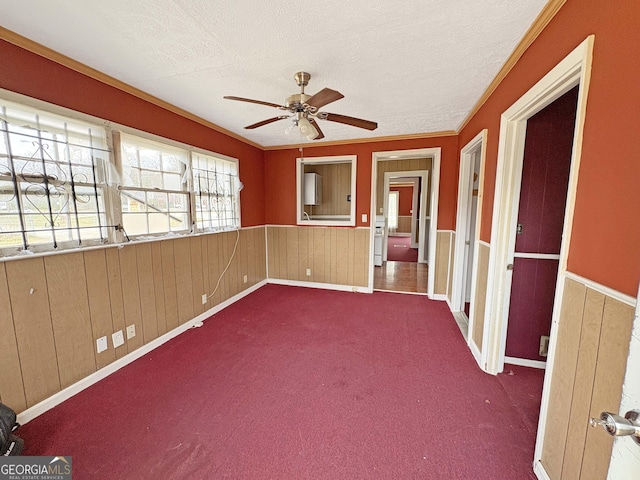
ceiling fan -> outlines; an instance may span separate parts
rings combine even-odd
[[[292,124],[287,128],[286,133],[290,132],[293,127],[297,127],[301,134],[305,135],[310,140],[318,140],[325,137],[316,120],[323,120],[350,125],[369,130],[375,130],[378,126],[376,122],[343,115],[318,111],[324,106],[345,97],[339,92],[326,87],[312,96],[305,94],[304,90],[312,76],[306,72],[299,72],[294,75],[296,82],[301,89],[300,93],[292,95],[286,99],[285,105],[279,105],[274,103],[233,96],[224,96],[225,99],[247,102],[269,106],[288,111],[289,113],[274,117],[246,126],[245,129],[253,129],[284,119],[292,119]]]

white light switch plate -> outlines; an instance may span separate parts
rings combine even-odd
[[[107,337],[105,336],[104,336],[97,339],[97,353],[100,353],[108,349]]]
[[[116,348],[124,344],[124,337],[123,332],[124,331],[120,330],[112,334],[112,340],[114,347],[115,348]]]
[[[368,214],[362,214],[362,223],[367,223],[368,218],[367,215]]]
[[[135,324],[131,324],[133,325],[129,325],[126,330],[127,332],[127,339],[131,339],[131,338],[135,337],[136,333],[135,328]]]

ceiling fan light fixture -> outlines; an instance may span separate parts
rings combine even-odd
[[[298,127],[301,134],[305,136],[310,140],[315,139],[319,134],[318,130],[312,125],[306,117],[302,116],[298,121]]]

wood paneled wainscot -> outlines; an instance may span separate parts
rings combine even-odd
[[[0,263],[0,401],[21,412],[184,323],[266,278],[265,227],[241,229],[235,256],[216,293],[206,305],[202,305],[202,295],[213,291],[231,255],[238,234],[234,232],[217,233],[138,243],[36,257],[12,259]],[[119,330],[125,331],[126,325],[135,325],[136,335],[114,350],[111,334]],[[96,339],[107,335],[109,349],[97,354]]]
[[[370,230],[366,228],[323,227],[267,226],[268,259],[268,275],[270,279],[323,283],[352,286],[367,287],[368,283],[369,251],[369,240]],[[307,269],[311,271],[307,276]]]
[[[551,479],[603,479],[607,477],[613,442],[613,438],[600,429],[589,427],[589,417],[598,417],[601,411],[618,412],[635,308],[568,276],[565,280],[549,396],[550,400],[545,425],[544,443],[541,462]]]

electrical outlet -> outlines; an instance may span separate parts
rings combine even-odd
[[[243,277],[243,282],[246,283],[248,282],[248,277],[249,276],[245,275]]]
[[[207,294],[202,294],[202,303],[204,306],[207,302],[208,298],[207,299]]]
[[[127,335],[127,339],[130,339],[136,336],[135,325],[136,324],[131,324],[133,325],[129,325],[126,329]]]
[[[112,334],[112,340],[114,348],[116,348],[124,344],[124,337],[123,332],[124,331],[120,330]]]
[[[367,223],[367,218],[368,220],[367,214],[362,214],[362,223]]]
[[[545,357],[548,355],[549,343],[549,336],[541,336],[540,338],[539,351],[539,355]]]
[[[97,339],[97,353],[100,353],[108,349],[107,337],[105,336],[104,336]]]
[[[311,276],[311,270],[312,269],[308,268],[306,270],[306,276]]]

